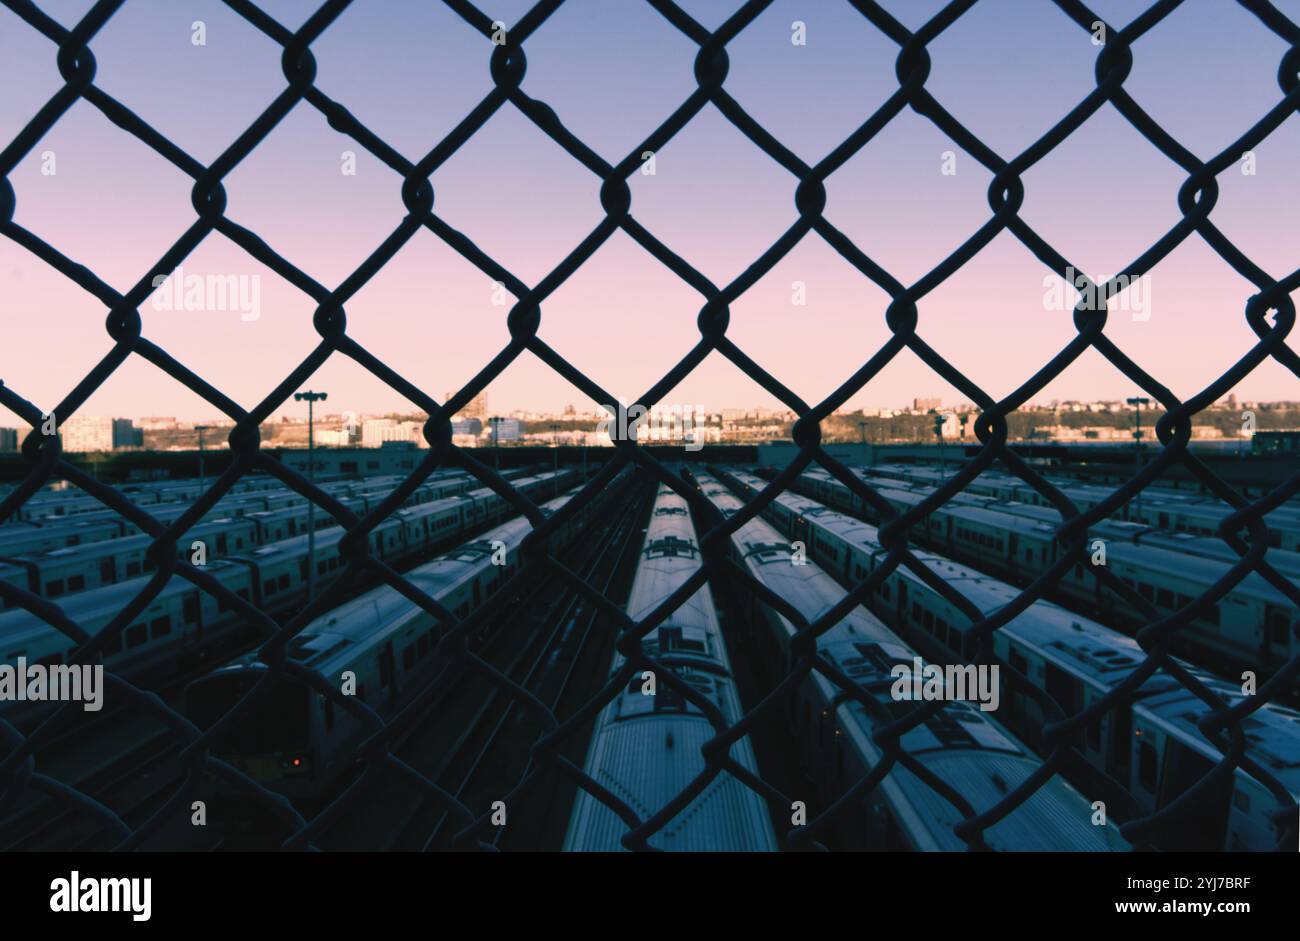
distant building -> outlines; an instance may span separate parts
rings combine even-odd
[[[488,443],[501,443],[517,441],[521,438],[522,430],[522,423],[519,419],[507,418],[501,418],[494,422],[490,422],[484,432],[488,439]]]
[[[136,420],[136,426],[142,431],[155,431],[172,430],[178,428],[178,423],[176,417],[147,417]]]
[[[314,446],[319,447],[345,447],[352,444],[352,437],[347,427],[338,429],[322,429],[314,431]]]
[[[473,397],[457,414],[458,419],[469,419],[476,418],[485,422],[489,416],[487,395],[486,390]],[[450,400],[454,393],[448,391],[444,401]]]
[[[18,433],[16,429],[8,428],[0,428],[0,452],[10,452],[18,450]]]
[[[451,421],[453,435],[467,435],[476,436],[481,434],[483,430],[483,423],[481,419],[477,418],[468,418]]]
[[[135,428],[132,420],[92,416],[75,415],[59,427],[63,450],[69,452],[107,451],[143,446],[143,431]]]
[[[941,407],[941,398],[914,398],[913,403],[913,410],[919,412],[927,412],[933,410],[939,410]]]
[[[391,442],[406,442],[418,445],[424,445],[423,430],[423,423],[415,421],[399,421],[392,419],[369,419],[362,423],[361,438],[362,448],[379,448]]]

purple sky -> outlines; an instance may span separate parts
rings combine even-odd
[[[279,48],[216,0],[131,0],[94,39],[98,84],[204,163],[212,161],[284,88]],[[9,174],[17,196],[16,220],[124,292],[192,222],[191,180],[82,101]],[[301,103],[227,179],[228,214],[326,286],[335,287],[394,229],[404,213],[397,176]],[[438,2],[357,0],[314,45],[320,86],[411,160],[419,159],[489,91],[488,42]],[[528,40],[525,92],[550,104],[567,126],[611,163],[620,159],[692,92],[694,45],[639,0],[570,0]],[[730,45],[729,93],[806,162],[820,160],[895,90],[895,46],[846,2],[777,0]],[[932,44],[928,90],[1006,159],[1031,143],[1091,90],[1098,46],[1047,0],[982,0]],[[535,284],[600,221],[597,179],[508,104],[433,177],[439,214],[526,282]],[[720,286],[733,279],[795,220],[794,179],[709,106],[657,155],[655,176],[633,175],[633,216]],[[1185,176],[1108,106],[1025,176],[1024,220],[1090,276],[1113,274],[1177,221],[1176,194]],[[828,218],[903,283],[918,279],[988,219],[988,172],[958,150],[955,176],[941,175],[942,152],[957,148],[929,122],[907,111],[828,180]],[[1128,92],[1165,128],[1204,160],[1230,143],[1280,99],[1275,73],[1286,44],[1229,0],[1190,0],[1136,45]],[[544,303],[540,336],[614,394],[635,398],[693,345],[701,296],[620,232]],[[425,230],[348,304],[349,334],[437,399],[466,381],[506,343],[505,307],[493,306],[490,278]],[[813,233],[733,306],[729,337],[811,403],[829,393],[886,340],[885,295]],[[920,303],[920,335],[993,396],[1008,394],[1073,336],[1071,311],[1044,308],[1046,269],[1006,233]],[[247,408],[269,392],[316,344],[310,300],[218,234],[211,236],[184,263],[186,274],[260,277],[260,317],[245,323],[237,311],[142,311],[146,335]],[[1196,393],[1253,344],[1242,310],[1253,289],[1193,234],[1150,274],[1149,320],[1115,311],[1106,331],[1126,352],[1183,398]],[[52,407],[110,347],[99,302],[10,240],[0,238],[0,379],[42,407]],[[1256,151],[1256,175],[1224,172],[1213,221],[1260,266],[1280,278],[1300,264],[1300,116],[1294,115]],[[53,44],[0,7],[0,146],[10,141],[60,86]],[[83,407],[83,414],[213,416],[213,408],[135,356]],[[591,408],[595,404],[527,353],[488,388],[493,410]],[[347,358],[337,355],[311,379],[338,411],[409,410],[409,403]],[[716,407],[777,404],[726,360],[714,355],[665,400]],[[882,407],[959,394],[906,351],[848,405]],[[1137,390],[1097,354],[1086,354],[1037,400],[1120,398]],[[1235,389],[1242,400],[1299,399],[1294,375],[1268,361]],[[943,5],[935,0],[891,0],[882,4],[913,30]],[[263,9],[295,29],[317,4],[305,0],[265,0]],[[736,6],[734,0],[695,0],[680,5],[712,29]],[[1092,8],[1118,28],[1146,5],[1127,0],[1095,0]],[[69,27],[92,6],[90,0],[40,0],[40,7]],[[500,0],[482,9],[511,25],[530,5],[522,0]],[[791,45],[791,21],[807,23],[807,45]],[[1300,23],[1300,0],[1278,0],[1277,7]],[[191,44],[192,21],[205,21],[207,45]],[[356,175],[340,172],[344,150],[357,152]],[[791,304],[792,282],[806,284],[807,306]],[[57,173],[42,174],[44,153],[54,153]],[[21,424],[0,408],[0,425]]]

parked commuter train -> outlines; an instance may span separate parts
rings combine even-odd
[[[154,537],[144,534],[120,535],[121,529],[136,529],[120,517],[112,537],[25,554],[0,555],[0,564],[17,567],[27,574],[23,579],[8,578],[6,569],[0,567],[0,580],[21,585],[34,593],[52,599],[147,574],[153,567],[147,553]],[[280,542],[308,531],[309,508],[304,504],[274,511],[257,510],[241,516],[213,518],[214,509],[177,542],[178,558],[190,559],[198,542],[207,561],[245,554],[257,547]],[[338,501],[360,517],[379,506],[403,478],[392,478],[325,485]],[[476,479],[461,471],[437,472],[413,491],[404,506],[421,507],[449,496],[464,493],[477,485]],[[161,522],[169,522],[189,509],[181,504],[164,504]],[[318,507],[313,517],[317,529],[335,526],[333,517]],[[58,534],[63,526],[72,525],[79,531],[85,530],[84,519],[49,525],[48,531]],[[521,471],[507,471],[506,478],[520,476]],[[262,490],[263,498],[273,491]]]
[[[158,671],[162,676],[192,669],[223,651],[250,628],[236,611],[179,576],[172,576],[154,601],[104,649],[106,666],[129,680]],[[391,564],[446,543],[465,532],[505,517],[514,509],[490,488],[480,489],[406,510],[380,524],[370,534],[370,554]],[[274,616],[298,609],[307,597],[308,536],[302,535],[208,564],[205,570],[235,594]],[[0,614],[0,662],[14,664],[21,655],[30,663],[58,665],[72,654],[73,643],[64,634],[27,610],[15,607]],[[142,576],[112,585],[67,596],[58,602],[62,610],[90,635],[97,635],[141,590],[150,576]],[[316,534],[317,591],[323,590],[345,569],[337,549],[344,528],[335,525]],[[520,492],[536,497],[556,487],[554,471],[511,481]],[[0,717],[25,719],[42,709],[24,703],[0,703]],[[574,471],[560,470],[558,477],[561,487],[577,480]],[[416,514],[419,523],[405,523],[401,513]]]
[[[597,718],[584,766],[586,773],[623,800],[643,820],[654,815],[707,769],[700,747],[718,733],[704,712],[665,682],[638,669]],[[644,654],[705,697],[719,710],[728,726],[744,714],[711,592],[707,583],[640,641]],[[736,851],[770,851],[778,848],[764,799],[725,770],[647,842],[662,850]],[[647,616],[701,568],[700,555],[686,501],[668,486],[659,486],[625,612],[636,621]],[[564,847],[568,851],[608,851],[621,849],[628,825],[606,805],[581,787],[575,800]],[[748,771],[757,773],[756,759],[748,735],[732,745],[729,756]],[[616,652],[608,673],[613,677],[625,667],[626,657]]]
[[[1165,672],[1151,676],[1130,700],[1120,702],[1087,727],[1080,751],[1088,765],[1117,784],[1133,799],[1135,812],[1148,815],[1169,805],[1222,759],[1222,753],[1198,731],[1197,722],[1210,708]],[[1183,821],[1162,849],[1267,850],[1295,847],[1296,794],[1300,794],[1300,712],[1270,703],[1246,719],[1248,754],[1285,788],[1282,798],[1241,768],[1197,812]],[[994,653],[1057,702],[1067,715],[1077,714],[1125,680],[1147,656],[1134,639],[1045,601],[1036,601],[994,634]],[[788,538],[802,542],[812,558],[848,586],[865,580],[885,558],[874,527],[805,497],[785,491],[763,513]],[[931,657],[967,660],[975,653],[967,634],[970,622],[914,571],[899,565],[879,584],[869,606]],[[1018,590],[968,567],[914,548],[912,555],[986,615],[1012,602]],[[1048,718],[1033,699],[1004,685],[997,715],[1034,744]],[[727,470],[721,476],[747,500],[757,495],[767,482],[743,471]],[[1241,688],[1182,664],[1231,706],[1242,700]]]
[[[1142,500],[1132,499],[1113,514],[1120,519],[1166,530],[1214,537],[1221,521],[1234,510],[1212,494],[1175,490],[1150,484],[1143,492]],[[1051,503],[1019,477],[985,471],[964,487],[967,494],[988,496],[1000,500],[1050,507]],[[1265,516],[1271,546],[1292,551],[1300,550],[1300,506],[1284,502]],[[1113,489],[1047,474],[1046,479],[1069,498],[1080,511],[1090,509],[1112,495]],[[934,469],[883,465],[865,469],[866,475],[934,486],[942,483],[945,476]]]
[[[916,653],[865,608],[857,607],[816,639],[817,655],[851,678],[880,705],[870,712],[814,668],[789,702],[789,718],[798,741],[808,750],[808,759],[817,772],[823,806],[832,802],[881,762],[884,749],[873,740],[874,730],[918,708],[910,699],[894,701],[891,691],[895,666],[912,667]],[[970,701],[953,700],[927,721],[901,736],[900,744],[922,766],[960,794],[977,812],[988,809],[1012,792],[1042,765],[1036,754]],[[953,833],[964,814],[910,770],[896,763],[878,784],[835,820],[841,839],[856,847],[924,850],[963,850],[968,845]],[[1057,774],[1046,781],[1013,812],[983,832],[986,845],[995,850],[1118,851],[1131,848],[1110,822],[1094,826],[1092,804]],[[756,518],[740,528],[730,540],[735,563],[812,621],[843,599],[844,591],[817,563],[797,564],[789,542],[769,524]],[[787,675],[794,663],[789,644],[795,626],[751,593],[747,593],[751,629],[765,635],[773,675]],[[734,514],[744,504],[709,475],[697,477],[704,495],[727,516]]]
[[[336,685],[347,671],[355,676],[355,695],[384,719],[396,713],[430,682],[437,658],[431,656],[445,628],[436,618],[389,586],[380,586],[316,618],[291,640],[286,654]],[[262,702],[235,720],[213,746],[213,754],[263,785],[295,799],[328,795],[353,766],[356,746],[370,734],[366,725],[333,701],[288,678],[282,678]],[[478,608],[519,569],[518,548],[533,528],[525,517],[516,517],[481,536],[405,573],[403,577],[462,619]],[[184,694],[183,711],[200,728],[207,729],[234,707],[268,672],[252,652],[189,683]],[[592,501],[554,537],[563,542],[584,525],[601,501]],[[572,495],[567,493],[540,506],[548,515],[563,507]],[[504,562],[493,564],[494,542],[505,545]],[[617,492],[618,486],[605,489],[606,496]]]
[[[1259,575],[1251,572],[1219,602],[1178,631],[1176,650],[1202,662],[1269,671],[1278,669],[1300,650],[1300,613],[1287,596]],[[1040,575],[1056,563],[1062,548],[1055,538],[1055,525],[979,507],[946,503],[912,528],[913,539],[979,568],[1024,583]],[[1119,541],[1106,543],[1105,564],[1164,615],[1180,609],[1226,573],[1231,563],[1211,558],[1190,556],[1143,540],[1137,543]],[[1104,589],[1089,570],[1087,565],[1076,564],[1059,583],[1057,590],[1065,597],[1085,605],[1118,624],[1137,629],[1147,623],[1131,603]],[[872,517],[864,502],[826,471],[809,470],[792,484],[793,489],[853,515]],[[900,513],[917,505],[925,497],[908,489],[886,489],[877,492]]]

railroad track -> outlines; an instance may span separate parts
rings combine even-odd
[[[509,705],[482,677],[466,676],[444,688],[405,733],[390,745],[395,755],[454,793]],[[571,609],[571,598],[553,582],[538,580],[493,619],[499,628],[485,638],[477,654],[517,682],[525,680],[563,638],[574,636],[565,630],[565,613]],[[371,793],[382,791],[382,800],[356,801],[355,808],[334,826],[320,844],[327,849],[419,850],[440,823],[444,810],[412,785],[392,778],[374,787]],[[582,577],[590,579],[616,535],[626,532],[626,520],[643,500],[626,501],[621,511],[604,515],[568,543],[560,558]],[[376,845],[375,834],[385,837]]]
[[[155,806],[160,795],[171,793],[178,782],[177,776],[161,767],[168,758],[175,758],[180,748],[173,735],[164,728],[139,741],[75,783],[76,789],[113,810],[130,826],[143,820],[148,807]],[[0,851],[107,849],[118,841],[115,833],[104,826],[100,818],[66,802],[44,797],[22,815],[0,824]],[[156,768],[151,774],[144,769]]]
[[[574,692],[575,676],[587,679],[584,691],[596,690],[605,680],[614,634],[606,631],[596,636],[604,620],[600,611],[583,596],[573,595],[566,604],[560,618],[561,632],[533,663],[521,683],[557,717],[566,696]],[[530,729],[524,713],[513,699],[500,715],[462,777],[455,794],[462,803],[475,809],[489,805],[494,797],[511,792],[535,771],[531,758],[521,772],[517,770],[519,760],[510,761],[508,756],[527,754],[541,729]],[[627,576],[627,564],[636,559],[640,541],[636,531],[646,509],[637,504],[628,506],[617,522],[610,544],[616,552],[602,552],[594,575],[597,589],[607,598],[614,595],[620,576]],[[455,828],[445,813],[421,849],[427,850],[449,846]],[[586,737],[575,735],[569,745],[581,753],[586,751]],[[499,847],[507,827],[498,827],[487,842]],[[535,802],[534,807],[555,805]],[[513,808],[516,819],[520,816],[517,807]],[[586,669],[578,671],[580,661]]]
[[[111,707],[90,718],[81,718],[57,730],[37,751],[38,769],[106,805],[131,825],[129,817],[142,822],[168,799],[182,779],[183,771],[177,764],[164,779],[158,778],[164,759],[179,753],[180,743],[154,719],[129,715],[129,709]],[[36,848],[69,850],[85,845],[108,847],[116,841],[98,819],[42,794],[25,798],[8,817],[0,821],[0,849]],[[248,637],[242,640],[229,639],[212,656],[159,685],[136,683],[158,694],[174,709],[186,684],[217,666],[256,647],[261,638]],[[455,540],[444,540],[428,550],[408,557],[397,569],[405,572],[454,547]],[[344,600],[360,595],[375,579],[353,581]],[[474,526],[463,538],[472,540],[496,524],[491,519]],[[155,785],[142,794],[129,787],[130,780],[146,780]],[[170,749],[157,749],[158,739],[170,737]],[[271,608],[272,616],[288,613],[286,609]]]

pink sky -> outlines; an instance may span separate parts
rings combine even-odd
[[[193,221],[189,178],[81,101],[7,174],[18,196],[15,220],[125,292]],[[212,160],[284,87],[278,48],[217,2],[128,4],[93,42],[100,84],[204,163]],[[400,179],[303,103],[227,179],[228,215],[329,288],[338,285],[401,221]],[[438,4],[358,2],[315,45],[320,85],[408,157],[416,160],[487,93],[489,44]],[[810,163],[827,153],[893,91],[896,47],[846,3],[776,1],[732,43],[728,90],[779,139]],[[646,5],[576,1],[566,5],[528,41],[525,88],[608,160],[617,161],[691,93],[693,46]],[[600,221],[599,181],[508,104],[433,177],[437,213],[530,285],[540,280]],[[984,0],[932,45],[931,93],[1007,159],[1024,148],[1091,90],[1097,46],[1050,4]],[[720,287],[738,275],[794,221],[794,179],[709,106],[657,155],[655,176],[632,176],[633,216]],[[827,181],[829,219],[904,284],[918,279],[988,219],[988,172],[958,150],[956,176],[941,175],[942,153],[956,147],[929,122],[907,111]],[[1108,107],[1025,176],[1024,219],[1088,275],[1112,275],[1177,221],[1176,195],[1185,175]],[[1218,0],[1191,0],[1136,45],[1128,90],[1164,127],[1205,160],[1225,146],[1280,99],[1275,72],[1286,45],[1241,8]],[[543,304],[540,337],[616,396],[637,397],[694,345],[701,296],[619,232]],[[460,387],[507,342],[506,307],[493,306],[490,278],[425,230],[347,304],[350,335],[435,398]],[[811,404],[826,395],[886,341],[885,294],[812,234],[732,306],[729,337]],[[1044,309],[1046,268],[1006,232],[920,303],[920,335],[992,396],[1004,397],[1074,336],[1070,312]],[[212,235],[183,263],[186,273],[260,278],[260,317],[244,322],[237,311],[141,311],[146,335],[250,409],[314,347],[313,302],[219,235]],[[1114,312],[1106,333],[1182,398],[1198,392],[1255,342],[1242,311],[1253,289],[1194,234],[1150,273],[1150,319]],[[0,237],[0,379],[45,409],[60,400],[110,347],[100,302],[10,240]],[[1300,265],[1299,115],[1292,115],[1256,152],[1256,174],[1222,173],[1214,222],[1258,264],[1279,279]],[[60,85],[53,45],[4,9],[0,13],[0,144],[11,140]],[[212,418],[213,408],[136,356],[87,402],[83,414]],[[527,353],[488,388],[493,410],[591,408],[596,404]],[[407,411],[408,402],[349,359],[335,355],[309,383],[330,392],[330,411]],[[668,396],[667,403],[774,407],[775,401],[717,354]],[[906,351],[848,405],[894,407],[918,397],[965,399]],[[1092,352],[1037,395],[1037,400],[1123,398],[1138,389]],[[1245,400],[1299,399],[1295,375],[1267,361],[1234,390]],[[931,0],[885,3],[911,29],[940,6]],[[264,7],[294,29],[313,4],[284,0]],[[683,5],[711,29],[733,5],[701,0]],[[69,26],[90,6],[82,0],[39,4]],[[1121,27],[1138,5],[1110,0],[1092,6]],[[511,24],[528,4],[508,1],[492,11]],[[807,22],[808,45],[791,46],[791,21]],[[207,46],[190,44],[190,21],[206,21]],[[340,172],[342,151],[358,153],[355,177]],[[805,283],[807,306],[791,304],[793,282]],[[55,154],[57,174],[41,173],[45,152]],[[1300,1],[1277,5],[1300,22]],[[0,426],[21,424],[0,408]]]

